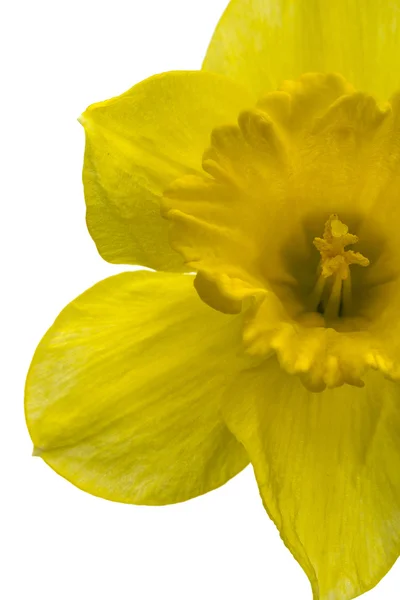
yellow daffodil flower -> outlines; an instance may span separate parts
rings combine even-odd
[[[265,508],[311,582],[314,600],[349,600],[372,588],[392,566],[400,551],[400,94],[400,0],[232,0],[215,31],[201,71],[164,73],[143,81],[121,96],[89,107],[80,118],[86,133],[84,180],[88,227],[101,255],[110,262],[142,265],[158,270],[123,273],[96,284],[65,308],[39,344],[26,380],[26,416],[36,455],[77,486],[93,494],[119,502],[156,505],[183,501],[218,487],[252,462]]]

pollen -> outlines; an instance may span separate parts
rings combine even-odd
[[[359,242],[359,238],[355,235],[349,233],[348,228],[339,218],[337,214],[331,214],[324,227],[323,238],[316,237],[312,242],[322,256],[319,264],[317,282],[313,291],[311,301],[314,310],[320,312],[327,318],[336,318],[347,314],[351,307],[351,280],[350,265],[354,264],[365,267],[369,265],[370,261],[360,253],[352,250],[345,250],[346,246],[355,244]]]

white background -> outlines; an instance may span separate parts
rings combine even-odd
[[[1,297],[1,405],[0,442],[1,478],[0,507],[1,530],[0,597],[6,600],[296,600],[312,599],[306,576],[283,545],[276,530],[264,512],[250,468],[221,489],[187,503],[163,508],[138,507],[114,504],[85,494],[52,472],[40,459],[31,457],[31,444],[23,418],[23,388],[25,375],[36,344],[63,306],[93,283],[125,268],[109,265],[100,258],[86,230],[81,179],[84,134],[76,119],[87,105],[121,93],[140,80],[155,73],[175,69],[198,69],[214,27],[226,4],[226,0],[154,0],[10,1],[4,4],[0,34],[3,90],[1,96]],[[399,598],[400,564],[365,598],[390,600]]]

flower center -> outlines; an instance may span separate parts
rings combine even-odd
[[[346,225],[341,222],[337,214],[331,214],[324,227],[323,238],[316,237],[312,242],[320,253],[321,257],[318,269],[318,279],[311,295],[312,310],[319,312],[327,319],[333,319],[348,315],[351,307],[351,278],[350,265],[355,264],[365,267],[369,265],[370,261],[360,253],[352,250],[345,250],[345,246],[356,244],[359,240],[357,236],[349,233]]]

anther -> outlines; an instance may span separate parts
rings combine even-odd
[[[312,309],[321,312],[326,318],[331,319],[343,316],[349,312],[351,303],[351,282],[350,265],[355,264],[366,267],[370,264],[369,260],[360,253],[344,249],[348,245],[352,245],[359,241],[358,237],[349,233],[347,225],[341,222],[337,214],[332,214],[325,225],[323,238],[316,237],[312,242],[320,253],[321,257],[317,282],[311,296]]]

